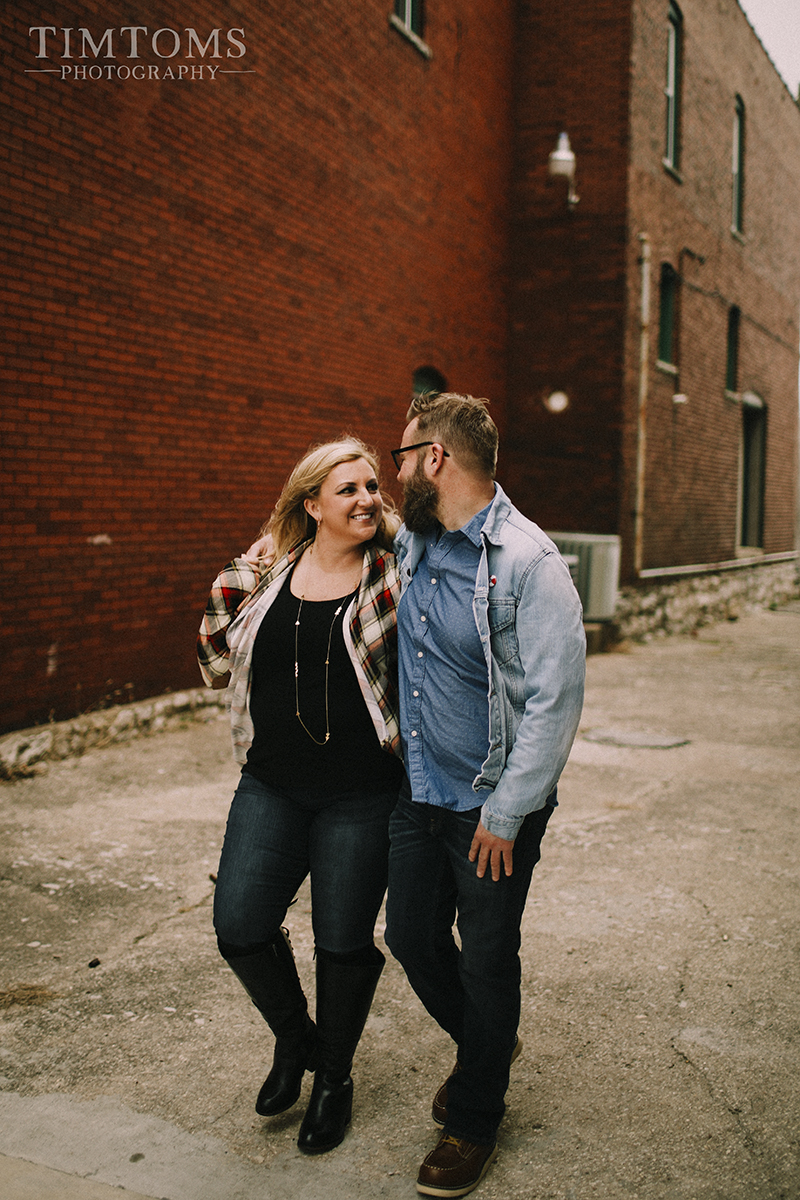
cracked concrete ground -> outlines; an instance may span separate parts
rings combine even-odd
[[[800,602],[700,632],[591,658],[585,715],[534,878],[524,929],[522,1055],[513,1070],[498,1160],[476,1194],[492,1200],[791,1200],[800,1196],[800,1109],[798,823],[800,764]],[[0,786],[0,945],[0,1192],[6,1200],[110,1200],[122,1194],[178,1200],[354,1200],[413,1196],[417,1165],[437,1137],[429,1115],[430,1098],[452,1063],[452,1047],[419,1007],[397,965],[389,959],[357,1060],[354,1123],[342,1147],[322,1158],[305,1159],[294,1146],[303,1105],[273,1120],[258,1119],[252,1105],[270,1057],[270,1036],[216,952],[210,916],[214,872],[234,779],[225,718],[53,764],[45,774]],[[312,984],[309,894],[303,889],[289,921],[302,976]]]

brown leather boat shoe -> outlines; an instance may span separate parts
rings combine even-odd
[[[419,1193],[436,1197],[461,1197],[475,1189],[484,1177],[497,1154],[497,1146],[476,1145],[444,1133],[434,1150],[429,1153],[421,1165],[416,1186]]]

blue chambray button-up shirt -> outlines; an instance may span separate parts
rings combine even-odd
[[[482,807],[481,821],[488,832],[507,839],[514,839],[526,815],[555,800],[554,790],[566,762],[578,727],[583,697],[585,642],[580,602],[567,567],[550,538],[513,506],[499,484],[495,484],[495,496],[480,530],[481,547],[470,606],[484,657],[484,687],[488,697],[488,753],[472,783],[473,794]],[[424,538],[402,527],[395,541],[403,595],[413,586],[428,547]],[[461,684],[451,694],[440,736],[458,737],[452,701]],[[413,740],[407,723],[401,732],[407,747]],[[411,684],[411,692],[419,690],[424,713],[429,696]],[[418,781],[414,788],[414,799],[423,800]],[[412,658],[426,653],[421,646],[412,652]],[[401,628],[401,653],[406,639]]]
[[[401,734],[404,758],[414,800],[451,809],[468,810],[481,804],[472,786],[489,751],[489,709],[486,661],[472,607],[482,550],[481,531],[489,511],[489,504],[458,531],[438,531],[425,538],[425,552],[398,609]]]

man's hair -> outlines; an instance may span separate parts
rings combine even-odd
[[[414,398],[407,413],[407,421],[417,418],[417,433],[420,441],[425,440],[437,441],[468,470],[494,478],[496,467],[499,437],[497,427],[488,412],[488,399],[447,392],[433,396],[423,395]]]

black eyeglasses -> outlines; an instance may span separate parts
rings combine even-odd
[[[431,441],[426,441],[403,447],[390,451],[396,469],[399,472],[402,466],[402,455],[414,450],[436,444]],[[442,452],[444,457],[449,457],[449,453],[444,448]]]

